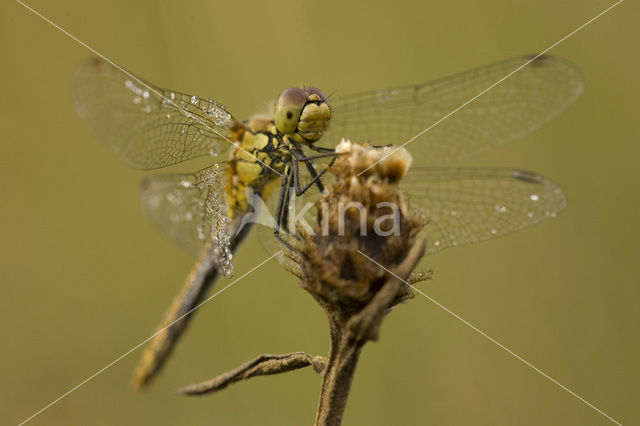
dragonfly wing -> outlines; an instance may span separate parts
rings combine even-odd
[[[210,261],[226,276],[231,276],[230,236],[235,234],[227,218],[225,194],[225,184],[226,172],[216,164],[192,174],[157,175],[146,178],[141,184],[141,202],[143,211],[156,226],[195,256],[201,256],[204,248],[209,247]]]
[[[531,172],[514,169],[486,168],[417,168],[412,170],[403,181],[402,187],[408,192],[411,205],[423,211],[428,223],[426,230],[429,239],[426,253],[433,253],[445,248],[477,242],[489,239],[515,231],[553,217],[566,207],[566,197],[560,187],[541,176]]]
[[[79,115],[87,120],[91,127],[103,142],[131,166],[143,169],[153,169],[167,166],[200,156],[218,154],[230,145],[230,129],[236,122],[226,108],[214,101],[156,87],[136,77],[132,74],[99,58],[90,58],[77,69],[73,83],[74,104]]]
[[[376,145],[400,145],[411,140],[407,147],[415,155],[420,157],[421,164],[443,164],[467,159],[524,136],[533,131],[560,113],[581,95],[583,84],[581,75],[575,66],[559,58],[543,56],[531,61],[531,57],[513,58],[441,79],[417,85],[384,89],[341,97],[337,95],[330,99],[332,110],[331,125],[323,140],[335,145],[343,138],[369,141]]]

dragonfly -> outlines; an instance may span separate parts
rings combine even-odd
[[[193,311],[204,299],[219,276],[232,276],[232,256],[251,228],[245,217],[254,211],[253,198],[264,196],[276,201],[274,229],[267,237],[289,247],[290,235],[283,229],[288,217],[284,206],[292,199],[320,193],[324,188],[327,167],[335,157],[334,148],[342,139],[369,141],[375,145],[405,145],[417,163],[400,183],[414,205],[427,217],[428,253],[498,237],[556,216],[566,205],[566,196],[557,184],[535,173],[518,169],[450,166],[487,152],[529,134],[565,110],[583,92],[581,72],[567,60],[550,56],[519,56],[425,83],[329,97],[321,90],[308,86],[285,89],[273,104],[273,110],[239,121],[217,101],[157,87],[107,60],[92,57],[77,68],[72,85],[76,111],[110,149],[132,167],[149,170],[164,168],[198,157],[212,156],[212,165],[194,173],[152,175],[141,182],[141,202],[143,211],[164,233],[198,257],[190,273],[162,319],[158,331],[145,350],[132,378],[134,387],[145,387],[164,365],[192,317]]]

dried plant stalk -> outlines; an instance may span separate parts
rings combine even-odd
[[[218,391],[235,382],[257,376],[282,373],[309,366],[322,375],[322,385],[316,418],[316,426],[340,426],[362,346],[369,340],[377,341],[382,320],[395,305],[413,296],[410,285],[428,278],[429,274],[412,274],[413,270],[425,252],[425,239],[419,234],[425,223],[423,218],[409,209],[409,203],[397,185],[409,168],[411,157],[403,148],[393,152],[391,148],[375,149],[364,143],[353,144],[344,140],[335,150],[340,154],[331,170],[337,179],[327,189],[317,204],[318,213],[313,234],[308,233],[301,227],[297,229],[300,237],[299,253],[288,253],[295,262],[286,263],[290,271],[299,278],[303,288],[310,293],[326,312],[329,320],[331,345],[328,359],[299,352],[283,355],[262,355],[238,367],[211,380],[185,387],[177,392],[189,395],[200,395]],[[349,206],[360,206],[352,211]]]
[[[278,374],[310,366],[313,368],[316,373],[320,373],[325,369],[327,360],[322,357],[309,355],[303,352],[288,353],[290,354],[277,355],[263,354],[247,362],[236,368],[217,377],[207,381],[187,386],[176,391],[178,394],[193,395],[202,395],[219,391],[225,388],[232,383],[258,376]]]

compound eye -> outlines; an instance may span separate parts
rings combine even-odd
[[[277,128],[282,132],[286,134],[290,134],[296,131],[301,112],[307,101],[307,94],[304,89],[296,88],[288,88],[281,93],[275,106],[274,113],[274,120]]]
[[[316,101],[321,101],[326,103],[329,104],[328,98],[320,89],[313,87],[308,86],[304,88],[305,93],[306,92],[308,101],[309,100]]]

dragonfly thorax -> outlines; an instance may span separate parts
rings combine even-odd
[[[230,154],[228,173],[229,177],[227,184],[227,197],[228,215],[233,218],[237,211],[243,211],[247,209],[246,191],[249,186],[254,193],[261,193],[264,186],[269,182],[285,172],[286,165],[291,161],[292,156],[288,148],[290,144],[288,137],[278,130],[272,118],[265,116],[256,116],[242,123],[234,137],[235,145]]]

